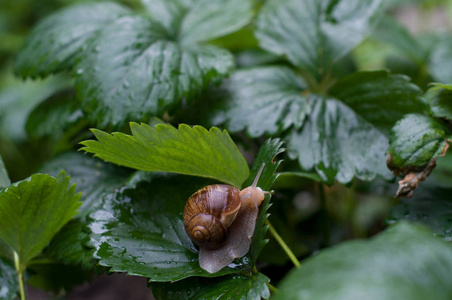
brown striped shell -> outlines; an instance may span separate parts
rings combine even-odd
[[[240,191],[233,186],[216,184],[207,186],[199,190],[189,198],[185,206],[183,218],[185,229],[192,241],[200,247],[207,249],[218,249],[223,245],[228,235],[229,227],[234,220],[241,206]]]

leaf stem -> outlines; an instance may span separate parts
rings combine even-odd
[[[278,289],[272,285],[268,282],[266,283],[271,293],[274,294],[278,293]]]
[[[300,266],[300,264],[298,260],[294,254],[290,249],[285,242],[277,232],[268,219],[266,219],[265,222],[265,224],[269,226],[269,229],[270,233],[280,245],[284,251],[285,251],[289,258],[298,269]]]
[[[17,273],[19,285],[20,292],[20,296],[21,300],[25,300],[26,298],[25,290],[24,286],[23,273],[23,268],[20,262],[19,256],[18,256],[17,252],[14,251],[14,258],[15,266]]]

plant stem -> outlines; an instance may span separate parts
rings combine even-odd
[[[275,294],[278,293],[278,289],[272,285],[268,282],[266,283],[271,293]]]
[[[265,224],[269,226],[269,230],[271,235],[273,236],[283,249],[286,253],[295,266],[298,268],[300,267],[300,264],[298,260],[294,254],[290,249],[285,242],[277,232],[268,219],[266,219],[265,222]]]
[[[20,292],[20,296],[21,300],[25,300],[26,298],[24,285],[23,274],[23,269],[24,269],[21,265],[19,257],[17,253],[17,252],[14,251],[14,258],[15,266],[17,273],[19,285]]]

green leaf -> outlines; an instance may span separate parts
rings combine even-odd
[[[103,207],[91,215],[93,221],[90,225],[91,233],[90,245],[95,248],[95,257],[100,260],[100,265],[111,267],[111,271],[124,272],[148,277],[153,281],[173,281],[193,276],[219,276],[251,269],[266,241],[264,239],[267,228],[264,224],[269,197],[261,205],[249,254],[213,275],[200,268],[198,260],[198,251],[187,235],[183,226],[182,215],[183,209],[189,196],[208,183],[205,179],[161,174],[154,176],[150,183],[146,182],[137,185],[136,189],[123,189],[116,194],[105,196]],[[250,184],[262,163],[267,163],[257,185],[265,190],[269,190],[276,177],[274,173],[280,162],[271,162],[272,158],[280,151],[281,141],[277,140],[270,140],[262,147],[251,172],[252,176],[247,180],[246,184]]]
[[[170,37],[176,37],[180,40],[182,44],[192,44],[198,42],[210,40],[233,32],[239,29],[248,23],[252,18],[253,1],[249,0],[183,0],[143,0],[144,5],[152,18],[162,24],[168,32]]]
[[[440,188],[433,186],[435,187],[424,188],[417,192],[412,198],[406,199],[401,199],[399,203],[391,210],[388,222],[391,223],[403,220],[422,223],[430,228],[434,234],[444,238],[447,241],[452,241],[452,202],[450,199],[451,190],[449,189]],[[428,185],[427,181],[424,185]]]
[[[253,137],[258,137],[266,133],[273,135],[281,132],[292,126],[300,129],[306,116],[310,111],[310,107],[306,101],[306,97],[302,95],[302,91],[307,89],[307,86],[301,77],[287,67],[278,67],[258,67],[240,70],[234,73],[223,85],[225,92],[225,102],[223,106],[218,107],[213,117],[213,123],[218,124],[227,121],[227,129],[233,132],[237,132],[247,128],[247,133]]]
[[[285,151],[282,147],[283,142],[279,139],[268,139],[261,148],[255,160],[248,179],[243,186],[250,186],[263,162],[266,164],[262,172],[258,185],[263,191],[269,191],[279,175],[276,171],[282,160],[277,159],[277,155]],[[268,230],[268,226],[264,224],[269,215],[268,215],[267,211],[271,205],[269,196],[266,196],[259,209],[259,213],[256,222],[255,231],[248,255],[253,263],[256,263],[260,253],[268,241],[265,237]]]
[[[55,157],[46,163],[40,170],[40,172],[55,176],[64,169],[67,174],[71,176],[71,183],[77,183],[76,191],[82,193],[82,199],[83,203],[79,209],[78,216],[84,217],[94,211],[101,204],[102,198],[105,194],[109,194],[114,192],[125,184],[132,171],[101,161],[101,160],[76,152],[68,152]]]
[[[285,55],[296,66],[307,71],[313,76],[318,79],[328,72],[334,63],[343,57],[359,43],[365,37],[373,23],[374,16],[379,12],[382,1],[376,0],[354,1],[346,1],[288,0],[272,0],[265,3],[257,19],[256,36],[262,48],[279,55]]]
[[[322,179],[329,184],[333,183],[335,179],[344,184],[349,183],[355,176],[363,180],[371,180],[377,175],[387,179],[392,179],[391,173],[387,170],[385,152],[388,146],[388,140],[384,134],[361,116],[357,114],[350,108],[341,102],[333,99],[312,95],[309,99],[312,106],[312,113],[300,131],[293,130],[287,137],[290,158],[298,158],[301,167],[305,170],[315,169]]]
[[[0,240],[0,258],[4,258],[11,261],[14,261],[14,255],[12,250],[1,238]]]
[[[225,36],[209,41],[209,43],[218,47],[225,48],[233,52],[237,63],[239,60],[237,56],[240,52],[249,51],[256,51],[257,55],[265,53],[267,54],[267,58],[274,58],[278,59],[279,57],[273,55],[266,52],[262,50],[258,49],[258,42],[254,36],[254,26],[251,24],[244,27],[239,30]],[[256,60],[262,59],[262,57],[256,57]],[[261,61],[265,62],[265,59]]]
[[[25,82],[16,80],[6,88],[2,89],[0,93],[0,133],[4,136],[14,141],[22,141],[27,139],[27,135],[25,129],[25,124],[28,116],[35,106],[60,89],[65,87],[69,84],[64,78],[54,77],[41,81],[27,81]]]
[[[236,61],[237,67],[242,68],[258,66],[273,64],[279,62],[283,62],[280,57],[268,52],[261,49],[247,49],[242,51],[235,53],[234,52]]]
[[[451,86],[443,85],[438,85],[428,90],[428,94],[434,94],[430,103],[431,109],[435,117],[442,118],[446,118],[452,121],[452,91]]]
[[[435,48],[432,51],[429,58],[429,62],[430,72],[434,80],[439,82],[450,83],[452,82],[452,39],[448,38],[450,39],[445,39],[436,44]]]
[[[402,25],[392,17],[386,16],[381,20],[379,21],[378,25],[374,30],[372,36],[397,48],[405,55],[414,61],[419,63],[423,63],[427,57],[427,51],[421,45],[410,33],[405,26]]]
[[[162,0],[142,0],[144,7],[153,20],[157,21],[164,28],[167,33],[169,37],[176,38],[180,29],[181,19],[182,21],[184,16],[188,11],[188,6],[189,2],[195,2],[193,1],[188,1],[172,0],[168,1]]]
[[[72,221],[65,225],[56,235],[52,240],[45,253],[50,257],[64,263],[79,266],[84,270],[91,270],[97,262],[93,258],[93,249],[82,246],[82,241],[88,238],[89,234],[88,223],[84,218],[89,214],[95,211],[101,206],[103,197],[113,193],[128,183],[131,171],[102,161],[92,157],[75,152],[67,152],[56,157],[47,163],[41,168],[41,172],[53,175],[58,174],[63,168],[71,177],[71,183],[77,183],[76,191],[82,193],[82,199],[83,203],[79,210],[78,214],[79,218]],[[141,179],[135,179],[136,183]]]
[[[66,90],[55,94],[48,98],[33,109],[33,111],[29,114],[26,126],[26,130],[29,135],[34,138],[51,137],[58,137],[63,136],[64,132],[81,121],[85,117],[82,111],[79,107],[79,103],[75,100],[73,90]]]
[[[399,188],[395,197],[411,197],[419,182],[425,180],[436,166],[436,158],[445,154],[448,148],[447,139],[450,139],[451,133],[447,126],[440,121],[431,117],[418,114],[408,114],[394,126],[390,140],[389,155],[387,162],[388,168],[392,170],[395,175],[405,174],[404,180],[399,181]]]
[[[73,265],[67,265],[59,263],[53,261],[52,263],[38,263],[30,265],[27,270],[30,275],[27,279],[27,284],[38,288],[41,290],[50,291],[52,295],[61,294],[68,294],[74,288],[81,285],[86,282],[92,281],[93,274],[76,267]],[[56,300],[63,299],[65,298],[47,298],[51,300]]]
[[[434,170],[429,178],[431,178],[428,183],[434,183],[434,187],[447,188],[452,188],[452,182],[450,179],[452,172],[452,151],[446,151],[445,155],[437,158],[437,164]]]
[[[18,55],[16,62],[15,69],[16,73],[24,77],[43,77],[53,73],[71,69],[79,56],[82,48],[91,37],[95,36],[100,29],[124,15],[130,14],[129,10],[115,3],[104,2],[102,3],[86,3],[66,8],[46,18],[35,27],[26,41],[24,46]]]
[[[228,51],[209,45],[189,45],[183,47],[176,42],[168,40],[167,33],[159,24],[145,17],[133,16],[135,17],[124,17],[100,31],[98,37],[90,43],[81,62],[77,66],[78,76],[76,86],[84,109],[89,115],[91,119],[102,126],[123,124],[127,120],[143,120],[154,114],[162,115],[164,111],[180,106],[183,97],[189,102],[196,98],[200,90],[206,87],[211,80],[223,77],[228,74],[234,64],[232,55]]]
[[[269,280],[265,275],[258,273],[251,276],[238,275],[215,278],[191,278],[173,283],[151,283],[153,295],[156,299],[189,300],[218,300],[235,299],[252,300],[269,299],[270,293],[266,284]]]
[[[330,89],[329,94],[339,99],[352,108],[358,114],[384,132],[388,132],[393,127],[397,120],[401,119],[405,114],[418,112],[420,113],[427,110],[427,106],[422,100],[420,96],[421,92],[418,86],[411,83],[409,78],[403,75],[392,75],[386,71],[365,71],[352,74],[340,80]]]
[[[19,291],[19,285],[17,281],[17,274],[15,269],[12,263],[4,259],[0,258],[0,299],[5,300],[11,300],[16,299],[17,295]]]
[[[68,265],[77,266],[84,270],[90,270],[94,268],[97,263],[93,258],[94,250],[86,247],[82,245],[82,241],[89,239],[89,230],[87,227],[87,223],[80,219],[75,219],[66,224],[54,237],[45,252],[45,254],[51,258]]]
[[[433,88],[445,89],[448,90],[452,90],[452,84],[446,84],[433,82],[429,84],[433,86]]]
[[[92,130],[99,141],[87,141],[81,142],[85,147],[80,150],[92,153],[105,160],[120,165],[146,171],[158,171],[169,172],[213,178],[235,186],[240,187],[249,174],[247,163],[226,131],[221,132],[218,128],[213,127],[208,131],[200,126],[190,127],[184,124],[179,125],[179,131],[170,125],[158,124],[154,129],[145,124],[130,123],[132,136],[121,133],[108,134],[98,130]]]
[[[317,254],[305,260],[302,267],[291,272],[284,278],[279,286],[279,291],[273,299],[314,299],[318,300],[327,299],[377,299],[451,299],[452,291],[448,275],[452,270],[452,249],[450,245],[432,236],[429,231],[419,225],[404,223],[400,223],[371,239],[346,242]]]
[[[425,66],[417,64],[408,58],[404,56],[400,55],[394,55],[390,54],[385,58],[384,65],[382,68],[387,69],[394,74],[402,74],[412,79],[414,84],[424,87],[426,86],[427,82],[431,80],[425,70]]]
[[[436,158],[443,153],[447,144],[446,139],[451,137],[451,132],[439,121],[431,117],[418,114],[408,114],[394,126],[390,139],[390,145],[388,151],[392,158],[393,165],[399,168],[406,167],[424,167],[429,163],[432,158]]]
[[[52,238],[61,228],[66,223],[75,215],[77,210],[81,203],[79,202],[80,194],[75,194],[75,185],[69,186],[69,177],[62,171],[56,178],[43,174],[36,174],[26,180],[19,182],[12,186],[0,191],[0,236],[14,251],[18,253],[21,264],[25,266],[28,261],[40,253]]]
[[[125,189],[105,197],[103,206],[91,215],[92,221],[90,225],[91,235],[89,245],[95,248],[95,258],[99,260],[100,265],[110,267],[112,272],[127,272],[131,275],[138,275],[147,277],[152,281],[174,281],[193,276],[212,276],[200,268],[198,261],[198,252],[185,231],[182,219],[182,214],[187,198],[208,182],[204,179],[172,175],[157,177],[149,183],[142,183],[135,189]],[[239,271],[231,268],[225,268],[214,276],[218,276]]]
[[[131,174],[127,180],[125,185],[128,187],[135,188],[139,183],[143,181],[147,181],[147,182],[151,181],[153,177],[156,174],[153,172],[149,172],[138,170]]]
[[[225,77],[234,66],[233,56],[229,51],[201,43],[207,40],[231,33],[249,22],[252,16],[252,0],[235,0],[231,1],[221,0],[212,1],[200,0],[182,4],[177,0],[169,1],[149,1],[145,3],[151,12],[151,17],[134,14],[118,5],[110,3],[87,4],[71,7],[47,18],[35,29],[20,55],[17,64],[16,71],[23,76],[44,76],[51,72],[58,72],[73,68],[77,77],[76,86],[83,110],[87,113],[88,118],[102,126],[119,126],[130,120],[138,121],[147,119],[152,115],[161,115],[168,111],[173,112],[184,102],[188,102],[198,98],[200,92],[211,83]],[[41,43],[41,36],[46,41]]]
[[[12,183],[11,182],[9,178],[8,174],[3,162],[1,155],[0,156],[0,188],[3,188],[8,186]]]
[[[278,178],[288,178],[295,177],[307,179],[318,182],[322,182],[322,181],[321,177],[317,174],[316,173],[298,172],[280,172]]]

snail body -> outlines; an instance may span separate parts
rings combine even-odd
[[[256,186],[264,166],[263,164],[252,185],[240,191],[234,187],[226,185],[210,185],[199,190],[190,197],[187,202],[184,211],[184,224],[186,232],[194,243],[198,245],[200,249],[199,256],[200,267],[210,273],[215,273],[231,263],[236,258],[243,257],[249,250],[251,243],[259,210],[259,206],[265,198],[265,192],[260,188]]]

